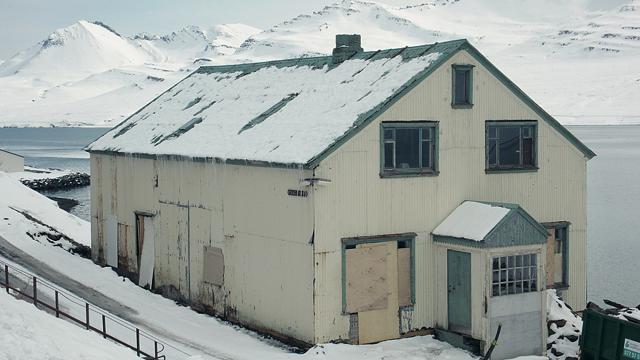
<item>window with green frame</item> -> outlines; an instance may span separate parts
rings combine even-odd
[[[473,105],[473,65],[452,65],[452,107],[469,107]]]
[[[383,122],[381,125],[381,176],[424,175],[433,174],[437,174],[437,148],[438,128],[436,122]]]
[[[533,170],[537,169],[537,122],[488,121],[486,124],[486,171],[515,170]]]

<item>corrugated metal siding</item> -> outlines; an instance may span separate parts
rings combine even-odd
[[[156,237],[155,286],[175,286],[176,294],[238,321],[310,342],[314,340],[313,309],[313,246],[310,241],[313,233],[313,193],[306,197],[294,197],[287,194],[287,189],[304,189],[299,180],[311,176],[310,172],[306,171],[158,159],[91,154],[92,189],[92,242],[95,261],[103,262],[100,250],[103,244],[101,225],[108,214],[116,215],[120,224],[124,224],[131,247],[127,249],[130,256],[135,256],[135,210],[155,215]],[[220,289],[202,282],[204,245],[222,248],[225,260],[224,288]]]
[[[437,323],[435,294],[446,290],[435,286],[436,256],[429,233],[464,199],[518,203],[539,222],[564,220],[572,223],[570,234],[570,287],[566,298],[575,309],[585,308],[586,298],[586,158],[571,143],[549,126],[465,52],[460,52],[372,123],[322,162],[315,172],[316,176],[331,179],[332,183],[315,187],[316,247],[316,296],[315,316],[316,320],[316,342],[348,337],[349,317],[341,315],[341,293],[339,272],[340,238],[347,237],[408,232],[416,232],[416,301],[413,324],[416,328],[433,326]],[[379,174],[379,123],[394,120],[439,120],[439,153],[440,175],[433,177],[393,178],[380,179]],[[485,174],[485,124],[486,120],[538,120],[538,171],[530,173]],[[451,108],[451,67],[453,63],[474,64],[474,108],[469,110],[455,110]]]

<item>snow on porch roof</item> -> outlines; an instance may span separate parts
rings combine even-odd
[[[545,243],[548,235],[547,230],[517,204],[497,203],[466,201],[460,205],[432,231],[434,241],[458,244],[475,247],[498,247],[541,244]]]
[[[488,234],[493,230],[498,223],[508,215],[511,209],[505,207],[492,205],[473,201],[465,201],[460,205],[433,230],[433,235],[461,238],[476,241],[483,241]]]
[[[427,45],[358,53],[351,58],[338,64],[333,64],[331,56],[295,59],[248,64],[202,67],[164,93],[86,148],[90,152],[109,152],[152,155],[168,155],[268,163],[282,165],[309,164],[344,140],[354,130],[362,127],[426,76],[465,44],[466,39]]]

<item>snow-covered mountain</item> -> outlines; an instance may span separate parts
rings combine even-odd
[[[235,51],[248,36],[258,33],[261,30],[242,24],[232,24],[220,25],[205,29],[193,26],[162,36],[143,34],[127,37],[103,23],[82,20],[68,27],[56,30],[46,39],[0,64],[0,126],[110,126],[118,122],[186,75],[201,63],[207,63],[215,59],[219,61]]]
[[[635,66],[640,60],[640,0],[636,0],[612,9],[594,12],[585,10],[582,0],[388,0],[344,0],[308,14],[302,14],[263,31],[239,23],[206,27],[190,26],[164,36],[142,33],[127,38],[105,24],[82,21],[53,33],[47,39],[0,64],[0,124],[33,126],[60,125],[109,125],[125,117],[199,65],[268,60],[331,53],[336,33],[360,33],[363,38],[363,47],[368,50],[421,44],[466,37],[545,108],[565,123],[640,123],[640,70]]]

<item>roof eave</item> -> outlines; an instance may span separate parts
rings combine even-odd
[[[176,154],[155,154],[128,152],[123,152],[115,150],[101,150],[85,149],[89,154],[106,155],[114,156],[133,157],[157,160],[158,159],[165,159],[188,160],[196,162],[223,163],[234,165],[250,166],[274,168],[312,170],[301,163],[288,163],[241,159],[225,159],[218,157],[192,156]]]

